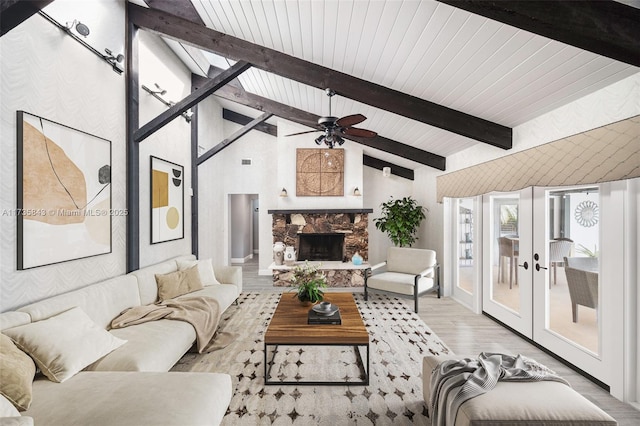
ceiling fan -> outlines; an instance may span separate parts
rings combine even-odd
[[[330,148],[334,148],[335,145],[341,146],[344,142],[343,136],[349,136],[370,138],[377,136],[377,133],[366,129],[351,127],[362,122],[367,119],[364,115],[360,114],[349,115],[341,118],[335,117],[331,115],[331,98],[337,93],[328,87],[325,91],[329,99],[329,116],[323,116],[318,119],[318,125],[324,129],[307,131],[291,134],[286,136],[292,136],[317,132],[322,132],[324,133],[315,139],[317,145],[325,144]]]

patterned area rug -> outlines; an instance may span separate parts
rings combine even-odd
[[[362,294],[354,294],[355,299],[370,336],[370,386],[300,386],[264,385],[264,367],[263,336],[281,295],[277,293],[242,293],[238,306],[232,306],[225,312],[221,321],[221,331],[235,333],[239,337],[226,348],[207,354],[187,353],[172,371],[225,372],[232,376],[234,395],[222,425],[428,425],[427,411],[422,396],[422,360],[425,355],[450,353],[449,349],[425,324],[403,300],[381,295],[370,295],[369,301],[365,302]],[[304,346],[300,347],[281,347],[273,361],[272,378],[289,380],[310,379],[336,380],[361,379],[353,347]],[[292,297],[287,292],[281,297]]]

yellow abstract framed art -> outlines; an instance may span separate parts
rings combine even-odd
[[[151,174],[150,178],[151,184],[151,244],[175,240],[184,238],[184,169],[181,165],[164,160],[157,157],[151,156]]]

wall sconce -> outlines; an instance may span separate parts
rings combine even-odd
[[[353,195],[356,196],[361,196],[361,193],[358,187],[355,187],[353,191]]]
[[[383,177],[389,177],[391,174],[391,167],[390,167],[386,166],[388,167],[383,167],[382,172]]]
[[[141,88],[153,96],[169,108],[175,105],[175,102],[166,100],[160,97],[168,92],[166,90],[161,88],[156,82],[154,84],[157,90],[153,90],[144,85],[141,86]],[[181,113],[182,117],[186,120],[187,123],[190,123],[192,119],[193,113],[190,109]]]
[[[288,197],[288,195],[287,190],[283,187],[280,193],[280,197]]]

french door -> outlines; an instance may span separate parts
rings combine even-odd
[[[623,318],[616,311],[622,289],[622,237],[621,200],[608,184],[594,186],[551,188],[530,188],[510,193],[494,193],[483,196],[483,311],[556,354],[605,384],[611,384],[619,372],[614,367],[622,358]]]
[[[532,338],[533,318],[531,294],[532,294],[531,254],[532,228],[532,192],[530,188],[517,192],[488,194],[483,196],[483,298],[483,311],[494,317],[528,338]]]

